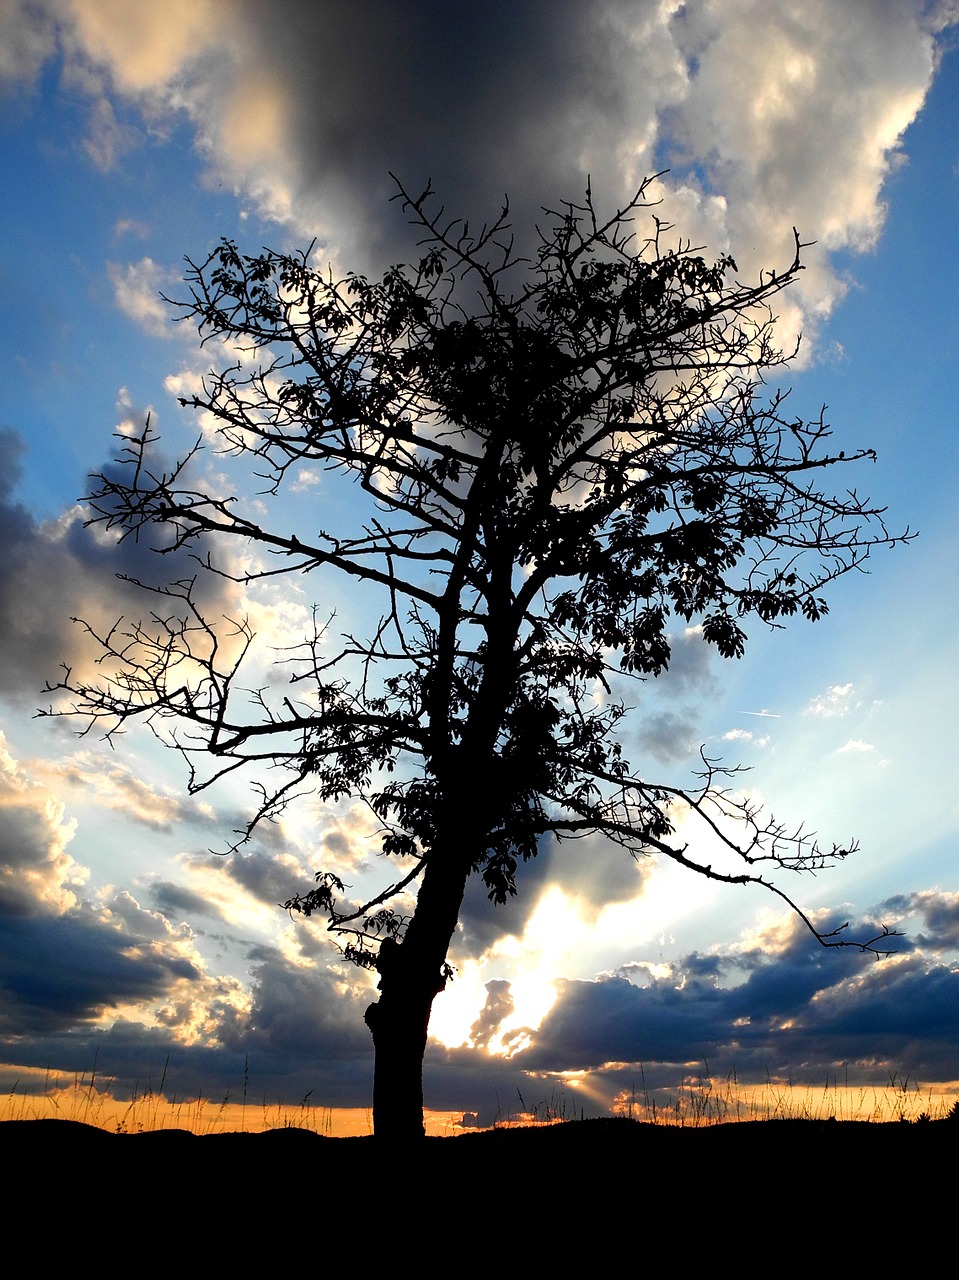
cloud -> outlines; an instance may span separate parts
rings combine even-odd
[[[0,89],[9,94],[15,86],[32,84],[44,63],[54,54],[56,47],[55,29],[56,25],[55,15],[50,6],[37,5],[28,0],[7,0],[0,8]]]
[[[770,220],[792,209],[795,224],[808,228],[830,251],[847,245],[861,250],[874,244],[885,212],[880,196],[882,184],[898,160],[901,135],[919,109],[936,64],[933,42],[923,22],[923,5],[876,3],[851,7],[835,0],[815,0],[799,9],[765,4],[760,0],[739,0],[731,6],[686,6],[676,26],[686,59],[696,59],[695,85],[684,108],[679,129],[697,155],[705,157],[712,178],[721,182],[730,212],[730,223],[745,235],[770,234]],[[830,295],[825,273],[817,273],[824,303]]]
[[[102,756],[92,751],[79,751],[50,763],[36,763],[33,771],[60,790],[65,785],[80,788],[102,808],[116,812],[155,831],[169,832],[185,820],[194,822],[203,817],[203,811],[194,803],[179,796],[159,790],[137,775],[125,763],[113,762],[105,763]],[[212,821],[214,815],[208,814],[205,820]]]
[[[65,820],[62,808],[49,793],[38,787],[23,772],[6,748],[5,740],[0,733],[0,910],[9,917],[22,917],[37,914],[59,916],[79,906],[79,892],[89,875],[66,851],[75,830],[75,825]]]
[[[356,980],[344,965],[337,973],[324,966],[295,968],[278,953],[255,968],[253,977],[250,1021],[259,1053],[268,1055],[280,1069],[300,1068],[303,1063],[314,1064],[312,1069],[322,1071],[325,1063],[337,1060],[372,1060],[372,1042],[362,1014],[374,995],[367,976],[356,973],[362,980]],[[360,1087],[364,1095],[368,1082],[364,1078]],[[358,1094],[353,1086],[350,1091],[355,1102]]]
[[[674,763],[686,759],[699,747],[698,730],[699,717],[691,710],[684,713],[666,710],[646,715],[637,734],[641,748],[650,753],[662,764]]]
[[[247,990],[236,978],[210,973],[183,915],[217,915],[217,904],[174,882],[158,880],[151,891],[160,910],[148,910],[128,891],[86,891],[88,873],[66,850],[76,830],[48,785],[34,779],[7,751],[0,735],[0,1060],[34,1066],[56,1061],[59,1069],[87,1070],[99,1052],[122,1092],[169,1057],[176,1087],[202,1091],[238,1072],[249,1058],[274,1089],[308,1092],[311,1076],[327,1105],[365,1104],[372,1044],[361,1014],[371,997],[369,974],[338,964],[328,942],[291,958],[275,947],[259,947]],[[237,859],[242,878],[262,892],[263,875],[248,875],[253,859]]]
[[[158,911],[169,920],[186,918],[209,917],[218,920],[225,919],[224,913],[219,905],[213,902],[205,895],[168,880],[159,879],[152,882],[150,889],[151,897]]]
[[[724,741],[734,741],[749,742],[753,741],[754,736],[750,731],[736,728],[722,735]]]
[[[890,897],[876,908],[876,914],[883,918],[890,917],[899,920],[911,915],[919,915],[922,919],[926,928],[915,935],[915,944],[926,951],[936,953],[959,951],[959,892],[952,893],[936,889],[931,889]]]
[[[0,766],[0,1036],[43,1037],[86,1026],[108,1027],[110,1015],[136,1005],[146,1026],[167,1020],[184,1042],[196,1037],[209,1014],[203,1011],[213,998],[239,1008],[243,994],[235,979],[210,977],[195,949],[191,931],[185,926],[173,927],[161,914],[145,911],[129,893],[105,890],[98,894],[86,893],[87,871],[66,851],[75,829],[52,792],[29,775],[4,749]],[[179,1011],[174,1023],[167,1015],[172,1006]]]
[[[280,848],[271,849],[260,847],[250,851],[243,850],[221,857],[204,854],[189,855],[182,860],[192,882],[202,886],[210,899],[220,901],[224,915],[228,914],[228,901],[238,888],[256,903],[268,908],[271,913],[276,913],[278,905],[289,899],[296,890],[304,891],[313,883],[308,868],[299,857]]]
[[[907,945],[898,956],[879,963],[867,957],[818,948],[798,922],[789,922],[778,951],[755,950],[718,960],[694,955],[679,961],[668,974],[639,985],[615,975],[588,981],[560,981],[557,1000],[532,1038],[532,1044],[512,1061],[527,1071],[617,1071],[626,1066],[671,1065],[675,1071],[705,1057],[715,1074],[734,1069],[740,1083],[762,1083],[768,1075],[816,1084],[846,1064],[866,1076],[873,1070],[880,1081],[890,1069],[909,1072],[926,1081],[953,1080],[959,1041],[959,969],[937,963]]]
[[[131,6],[123,0],[67,0],[66,5],[59,6],[63,19],[69,14],[73,24],[64,26],[62,33],[71,51],[107,68],[118,89],[132,95],[148,93],[175,83],[184,65],[217,41],[228,44],[229,25],[222,22],[222,11],[214,0],[168,0],[162,8],[154,9]]]
[[[750,0],[719,5],[682,5],[632,0],[495,0],[474,11],[433,0],[386,6],[371,0],[319,7],[308,0],[234,0],[229,6],[181,1],[157,9],[123,6],[123,22],[106,0],[71,0],[71,4],[18,6],[13,26],[28,78],[54,50],[53,24],[68,66],[82,66],[93,95],[114,95],[139,105],[153,123],[185,111],[212,173],[254,202],[262,214],[289,223],[299,235],[316,235],[340,263],[373,270],[410,251],[400,211],[388,205],[391,169],[417,192],[430,177],[450,211],[479,221],[494,216],[507,190],[522,237],[540,217],[540,206],[582,194],[588,173],[603,207],[626,199],[647,173],[673,166],[662,184],[663,214],[716,252],[732,247],[746,276],[787,262],[793,224],[821,247],[808,251],[808,268],[786,305],[793,330],[827,312],[846,288],[827,255],[873,245],[884,221],[883,184],[901,159],[902,135],[921,107],[936,67],[935,35],[951,17],[947,9],[912,0],[851,6],[843,0],[812,0],[801,10]]]
[[[114,235],[118,238],[127,235],[132,235],[141,240],[148,238],[151,233],[149,226],[140,220],[132,218],[120,218],[114,226]]]
[[[24,445],[17,432],[0,428],[0,528],[5,552],[0,562],[0,632],[4,639],[0,662],[0,694],[34,708],[41,699],[45,681],[55,681],[64,662],[73,669],[75,677],[96,677],[100,646],[85,629],[71,621],[80,617],[103,636],[122,617],[137,619],[148,616],[154,600],[135,584],[193,578],[196,569],[187,552],[167,553],[161,567],[155,557],[164,535],[153,527],[121,542],[99,527],[85,527],[86,512],[73,506],[57,519],[38,523],[28,509],[14,499]],[[196,601],[211,617],[243,615],[241,590],[225,579],[206,574],[197,580]]]
[[[112,104],[106,97],[96,99],[90,110],[88,134],[83,143],[85,149],[97,169],[104,173],[115,169],[121,156],[135,145],[139,137],[137,130],[118,120]]]
[[[837,753],[852,753],[859,754],[871,752],[875,749],[874,745],[859,739],[850,739],[842,746],[837,749]]]
[[[625,850],[598,835],[560,842],[550,838],[542,840],[537,856],[519,867],[516,878],[518,893],[503,904],[492,902],[480,878],[473,876],[468,882],[451,953],[457,966],[493,948],[501,938],[522,936],[544,893],[555,883],[561,883],[565,894],[575,901],[578,910],[587,919],[595,921],[605,906],[632,901],[642,893],[647,879],[653,873],[653,863],[634,860]]]
[[[671,695],[694,694],[698,697],[716,686],[714,667],[715,651],[704,639],[702,625],[684,627],[682,634],[669,636],[670,658],[667,672],[657,682],[657,689],[668,691]]]
[[[514,1003],[509,982],[505,980],[494,980],[486,983],[487,999],[470,1032],[470,1041],[475,1048],[485,1048],[496,1035],[503,1021],[514,1012]]]
[[[701,626],[687,626],[682,633],[669,635],[670,659],[667,671],[644,691],[645,710],[636,738],[642,757],[652,756],[661,764],[673,764],[696,755],[703,741],[702,726],[704,706],[716,688],[715,653],[703,639]],[[633,688],[623,691],[623,699],[628,705],[633,699]]]
[[[209,971],[187,919],[225,919],[245,934],[248,921],[234,890],[271,909],[297,862],[263,852],[218,861],[196,855],[182,859],[177,880],[158,876],[149,891],[156,908],[148,909],[129,891],[88,892],[86,871],[68,852],[74,829],[49,786],[4,753],[0,761],[0,1038],[6,1062],[87,1071],[97,1052],[124,1093],[169,1061],[169,1088],[204,1093],[238,1086],[248,1069],[269,1096],[295,1101],[310,1092],[326,1106],[365,1106],[373,1047],[361,1014],[374,996],[372,975],[341,965],[322,931],[297,930],[298,946],[249,941],[247,983]],[[502,977],[486,980],[484,1001],[472,1019],[469,1048],[430,1046],[425,1073],[432,1106],[469,1109],[486,1123],[519,1091],[531,1106],[563,1087],[559,1072],[588,1072],[592,1105],[601,1109],[642,1069],[650,1087],[675,1083],[702,1054],[716,1073],[734,1069],[743,1085],[781,1077],[817,1084],[847,1063],[862,1077],[885,1081],[890,1068],[930,1081],[952,1079],[959,1042],[959,972],[945,957],[959,949],[959,894],[928,890],[888,899],[876,910],[881,918],[917,915],[924,929],[889,962],[818,947],[798,920],[771,916],[724,953],[693,952],[672,963],[642,956],[595,980],[559,979],[556,1002],[508,1060],[488,1052],[517,1008],[513,985]],[[598,845],[579,850],[571,865],[580,905],[630,899],[642,884],[642,868]],[[483,922],[474,902],[463,918],[474,943],[481,941]],[[829,930],[842,920],[823,914],[816,925]],[[853,922],[858,934],[877,931],[869,922]],[[210,892],[214,868],[222,883],[219,894]],[[486,920],[486,941],[502,935]],[[608,880],[623,871],[618,888]]]
[[[169,308],[160,297],[161,291],[172,283],[174,277],[160,268],[150,257],[144,257],[137,263],[132,263],[124,267],[115,263],[108,264],[108,273],[114,289],[114,295],[117,306],[146,332],[155,337],[172,338],[176,333]]]
[[[311,492],[322,484],[322,473],[314,468],[302,467],[295,473],[295,478],[289,490],[292,493]]]
[[[808,706],[805,713],[823,718],[831,718],[847,715],[854,706],[861,705],[853,702],[855,692],[852,682],[841,685],[833,685],[828,688],[825,694],[817,695]]]

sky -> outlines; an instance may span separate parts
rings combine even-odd
[[[159,1078],[178,1097],[253,1093],[276,1103],[310,1099],[346,1118],[369,1107],[373,1048],[361,1015],[374,994],[369,973],[345,965],[320,924],[290,919],[277,905],[326,867],[363,888],[381,877],[370,821],[359,808],[304,799],[239,854],[221,855],[256,800],[242,780],[189,798],[180,758],[133,731],[111,747],[74,721],[33,717],[62,668],[91,673],[98,649],[74,616],[97,628],[145,610],[128,578],[157,573],[150,543],[116,543],[84,524],[88,479],[149,413],[171,458],[189,449],[205,425],[177,404],[217,358],[159,297],[180,291],[185,257],[202,258],[226,235],[250,251],[308,246],[337,269],[375,272],[416,252],[389,175],[418,190],[429,179],[447,207],[477,221],[497,213],[507,192],[516,228],[531,228],[542,207],[592,191],[603,206],[620,206],[652,172],[676,234],[735,257],[743,279],[790,261],[794,225],[808,242],[805,272],[780,303],[780,332],[804,338],[788,379],[797,415],[827,414],[839,448],[874,447],[879,460],[842,479],[887,508],[890,529],[920,531],[910,545],[880,550],[865,573],[836,583],[825,620],[751,632],[745,658],[726,663],[678,625],[670,675],[644,688],[625,730],[634,757],[671,781],[688,777],[702,747],[750,770],[740,785],[784,821],[861,849],[836,868],[782,885],[824,930],[849,920],[851,935],[885,924],[902,932],[888,960],[824,949],[768,894],[717,887],[594,840],[544,851],[522,871],[519,897],[494,909],[480,884],[469,892],[451,955],[457,976],[435,1004],[424,1082],[432,1115],[481,1125],[560,1095],[597,1114],[701,1072],[747,1084],[915,1081],[948,1095],[959,1089],[959,791],[954,751],[959,635],[955,582],[959,265],[949,246],[959,210],[959,8],[916,0],[618,0],[362,3],[231,0],[0,0],[0,348],[4,391],[0,420],[0,1093],[30,1093],[94,1067],[121,1100]],[[314,604],[360,625],[374,604],[330,596],[328,583],[253,591],[220,581],[204,587],[208,611],[251,619],[262,664],[306,632]],[[264,519],[348,518],[351,499],[330,476],[303,467],[281,499],[262,502]],[[204,475],[256,502],[252,477],[207,448]]]

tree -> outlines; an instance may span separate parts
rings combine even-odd
[[[353,530],[266,528],[256,505],[191,485],[193,455],[166,471],[154,462],[154,432],[124,439],[120,463],[96,477],[91,518],[125,539],[162,525],[169,549],[193,551],[197,576],[149,588],[160,600],[149,619],[100,634],[105,676],[96,684],[67,673],[53,689],[72,696],[56,713],[81,714],[108,735],[143,720],[188,759],[193,793],[245,766],[281,766],[283,782],[260,787],[258,808],[234,849],[303,790],[367,801],[382,825],[382,852],[399,865],[388,887],[360,907],[343,902],[344,884],[327,870],[285,907],[324,915],[348,959],[377,970],[379,997],[365,1013],[375,1046],[374,1117],[376,1135],[398,1140],[422,1135],[422,1064],[432,1003],[452,975],[447,956],[469,876],[479,876],[496,903],[516,892],[518,870],[546,841],[599,833],[637,858],[657,853],[717,882],[762,885],[791,905],[822,944],[878,951],[888,930],[864,942],[821,932],[769,875],[772,869],[819,869],[851,852],[788,830],[734,794],[730,770],[707,758],[687,789],[650,781],[627,760],[620,737],[626,683],[658,677],[669,666],[671,618],[701,623],[703,638],[728,659],[742,655],[750,616],[775,628],[797,613],[814,622],[826,612],[823,589],[861,564],[874,546],[893,543],[879,510],[848,490],[835,497],[818,486],[821,474],[873,456],[831,450],[828,425],[791,417],[785,392],[765,393],[763,376],[789,362],[775,345],[771,302],[801,271],[799,235],[791,265],[743,285],[731,256],[710,263],[686,241],[668,247],[669,228],[652,213],[648,180],[629,205],[603,221],[591,198],[547,212],[533,257],[522,259],[509,233],[508,209],[478,233],[396,184],[402,205],[420,236],[417,266],[391,268],[378,281],[316,269],[311,253],[243,255],[230,240],[188,270],[189,300],[172,305],[208,339],[227,339],[248,356],[208,377],[201,392],[180,402],[215,419],[223,452],[252,460],[267,495],[277,496],[297,466],[310,461],[365,495]],[[196,582],[208,573],[247,583],[266,576],[311,574],[357,583],[381,596],[380,621],[368,637],[346,636],[332,652],[321,628],[306,638],[293,666],[290,693],[242,691],[239,675],[253,637],[249,624],[205,617]],[[708,857],[675,837],[678,815],[698,819],[709,838]],[[261,554],[241,569],[222,550],[238,543]],[[416,891],[415,910],[402,915],[395,900]],[[637,216],[649,217],[649,238],[636,238]]]

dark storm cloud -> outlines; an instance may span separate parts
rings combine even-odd
[[[36,1067],[55,1061],[59,1071],[89,1071],[93,1062],[108,1063],[118,1096],[128,1096],[152,1069],[158,1077],[167,1062],[171,1088],[198,1092],[234,1087],[251,1062],[262,1087],[290,1101],[315,1089],[326,1105],[360,1106],[368,1102],[368,1078],[372,1047],[362,1014],[371,997],[366,977],[337,964],[328,943],[300,948],[303,957],[312,950],[318,963],[308,968],[285,957],[275,948],[251,948],[250,994],[244,997],[235,979],[208,976],[195,950],[192,932],[184,926],[173,929],[165,916],[211,912],[206,902],[176,885],[157,881],[153,892],[164,913],[144,911],[130,894],[121,891],[100,902],[83,894],[81,871],[63,850],[42,793],[6,794],[0,816],[35,813],[37,821],[0,826],[0,886],[19,886],[0,899],[0,1061]],[[135,1008],[140,1016],[122,1015],[109,1022],[110,1012]],[[14,857],[4,836],[20,836]],[[195,1028],[192,1044],[183,1031],[192,1023]]]
[[[325,1106],[360,1107],[368,1105],[373,1048],[362,1014],[372,995],[358,991],[344,992],[340,974],[323,966],[305,969],[283,958],[276,950],[263,949],[251,973],[251,1005],[246,1011],[211,990],[206,1011],[205,1035],[191,1045],[178,1036],[175,1006],[166,1022],[154,1028],[126,1017],[88,1031],[74,1023],[62,1033],[55,1027],[29,1041],[0,1047],[0,1058],[23,1065],[41,1066],[54,1059],[61,1070],[88,1071],[96,1059],[115,1079],[111,1087],[119,1097],[127,1097],[152,1072],[154,1086],[163,1071],[167,1096],[188,1093],[204,1097],[238,1096],[247,1086],[254,1098],[294,1105],[309,1094],[314,1103]]]
[[[514,1065],[533,1071],[597,1070],[610,1063],[665,1067],[668,1063],[676,1072],[705,1059],[715,1073],[733,1069],[741,1082],[762,1083],[769,1072],[809,1083],[847,1065],[878,1072],[905,1071],[927,1082],[954,1079],[959,1058],[959,971],[908,952],[883,962],[846,952],[820,949],[797,927],[787,947],[778,953],[744,953],[718,964],[697,955],[679,963],[670,975],[639,985],[615,975],[594,981],[561,981],[557,1001],[526,1050],[513,1059]]]
[[[134,583],[165,583],[195,577],[196,567],[185,551],[165,555],[161,564],[155,553],[165,545],[164,534],[150,527],[138,538],[130,537],[121,542],[83,525],[90,512],[68,511],[57,521],[40,524],[14,497],[24,446],[19,433],[5,428],[0,431],[0,533],[5,551],[0,561],[0,635],[4,636],[0,659],[0,693],[33,707],[40,702],[45,681],[56,682],[64,662],[78,674],[100,653],[99,647],[71,617],[86,619],[104,634],[122,616],[132,619],[148,617],[156,599]],[[197,603],[214,616],[227,607],[235,591],[225,580],[206,573],[197,581]],[[117,463],[109,463],[104,471],[114,473]],[[165,601],[171,611],[176,604]]]
[[[131,1002],[165,1000],[175,986],[197,984],[202,976],[183,933],[171,929],[161,917],[142,910],[130,895],[121,891],[99,904],[86,897],[82,887],[86,875],[64,849],[69,833],[61,824],[48,794],[19,772],[14,763],[6,759],[0,783],[0,1034],[44,1036],[88,1024],[109,1010]]]
[[[126,143],[113,102],[141,104],[153,130],[187,119],[217,181],[308,240],[316,233],[340,266],[374,272],[415,252],[400,209],[388,207],[391,169],[417,194],[429,178],[451,213],[479,223],[495,217],[508,191],[521,244],[528,248],[542,205],[581,199],[590,176],[601,209],[624,203],[648,173],[667,168],[665,216],[695,241],[720,252],[731,245],[746,275],[784,263],[794,223],[826,248],[812,251],[794,296],[810,323],[831,308],[847,287],[829,265],[827,253],[873,245],[883,223],[882,184],[895,164],[902,135],[919,109],[937,64],[936,34],[955,20],[952,5],[910,0],[889,4],[818,0],[800,9],[753,0],[727,5],[662,4],[657,0],[406,0],[401,5],[362,0],[233,0],[175,9],[135,6],[116,24],[108,4],[12,0],[0,12],[0,35],[16,52],[15,69],[0,55],[0,79],[36,75],[45,59],[55,59],[91,99],[91,129],[83,145],[96,164],[115,164]]]
[[[566,1090],[556,1073],[577,1070],[594,1072],[586,1112],[599,1111],[641,1077],[650,1090],[674,1088],[697,1062],[716,1074],[734,1071],[741,1084],[765,1084],[771,1076],[818,1085],[848,1065],[884,1084],[893,1069],[927,1082],[954,1079],[959,1029],[959,975],[940,967],[927,972],[918,965],[860,986],[824,983],[817,1001],[784,999],[782,1009],[804,1009],[793,1026],[781,1025],[767,1014],[749,1019],[745,997],[707,982],[637,987],[621,979],[560,983],[560,1000],[529,1048],[510,1059],[488,1055],[481,1046],[447,1049],[431,1042],[425,1064],[426,1089],[433,1108],[473,1110],[482,1125],[514,1117],[524,1109],[577,1109],[583,1099]],[[361,1015],[372,994],[355,992],[346,999],[329,970],[297,968],[274,952],[253,970],[253,1008],[247,1017],[225,1003],[218,1014],[218,1044],[185,1045],[170,1032],[122,1019],[89,1035],[64,1017],[61,1031],[47,1012],[46,1033],[12,1047],[6,1059],[41,1067],[53,1052],[62,1069],[89,1070],[95,1054],[117,1076],[116,1091],[121,1095],[152,1069],[156,1075],[167,1060],[170,1088],[213,1096],[227,1087],[236,1093],[247,1070],[258,1092],[289,1103],[309,1094],[324,1106],[366,1106],[373,1049]],[[495,993],[497,1008],[509,1000],[508,983]]]
[[[115,1004],[118,994],[144,1002],[160,1000],[169,981],[168,966],[155,960],[151,969],[131,960],[125,969],[111,963],[95,924],[85,933],[75,922],[49,921],[42,930],[32,929],[19,941],[37,951],[37,968],[24,963],[10,967],[0,1019],[0,1060],[23,1067],[42,1067],[54,1061],[59,1071],[88,1072],[96,1062],[112,1077],[111,1092],[126,1099],[150,1077],[155,1088],[163,1074],[167,1096],[190,1094],[206,1097],[238,1096],[248,1084],[257,1098],[292,1104],[311,1094],[314,1102],[326,1106],[360,1107],[368,1105],[373,1045],[361,1016],[371,997],[362,993],[345,994],[338,975],[323,967],[307,970],[264,948],[252,973],[250,1011],[238,1009],[230,987],[206,983],[202,1037],[188,1044],[180,1033],[181,1003],[159,1004],[156,1025],[122,1016],[107,1024],[89,1025],[106,1003]],[[57,945],[70,946],[76,957],[76,972],[57,964]],[[188,964],[174,976],[190,979]],[[15,988],[16,1000],[7,1007],[8,990]]]
[[[282,83],[291,118],[285,145],[296,155],[303,182],[300,201],[333,212],[339,237],[351,242],[350,224],[363,231],[354,244],[368,266],[388,263],[409,246],[402,219],[389,209],[392,170],[416,196],[430,179],[450,212],[480,221],[497,216],[504,193],[510,193],[516,226],[531,229],[544,203],[581,198],[589,171],[612,200],[623,197],[609,139],[624,140],[682,85],[655,0],[626,4],[600,0],[494,0],[481,6],[445,0],[386,6],[373,0],[318,5],[308,0],[282,0],[268,9],[249,0],[238,11],[244,47],[255,48],[260,77]],[[647,41],[623,39],[626,31],[643,30]]]
[[[927,951],[959,951],[959,893],[951,893],[938,890],[925,890],[907,894],[896,895],[882,902],[877,909],[878,916],[899,919],[913,915],[919,916],[926,927],[914,935],[916,944]]]
[[[66,852],[73,827],[63,822],[56,800],[6,753],[0,740],[0,1037],[11,1037],[0,1056],[25,1047],[29,1055],[60,1034],[97,1035],[105,1033],[104,1017],[116,1010],[139,1005],[148,1021],[179,1018],[188,1023],[200,1007],[204,1018],[218,1004],[235,1004],[240,985],[235,980],[211,978],[205,972],[188,927],[173,928],[161,914],[144,910],[128,891],[89,893],[85,887],[87,872]]]
[[[650,714],[643,719],[642,726],[635,734],[640,750],[650,755],[661,765],[673,764],[685,760],[695,752],[701,741],[699,726],[701,717],[690,711],[661,710]]]
[[[278,1066],[304,1062],[313,1064],[372,1057],[372,1043],[363,1019],[363,1013],[374,994],[362,983],[347,988],[344,980],[360,976],[347,966],[323,965],[311,968],[298,967],[278,954],[255,968],[252,977],[252,1007],[243,1034],[246,1042],[261,1056],[269,1056]]]
[[[206,916],[218,920],[224,919],[224,915],[220,908],[203,895],[168,880],[157,880],[150,885],[150,894],[157,910],[169,920]]]
[[[190,1044],[177,1034],[175,1007],[158,1026],[121,1016],[108,1026],[85,1027],[81,1024],[45,1025],[45,1030],[0,1043],[0,1062],[42,1069],[54,1061],[59,1072],[84,1073],[95,1067],[110,1077],[110,1091],[122,1100],[162,1084],[165,1096],[236,1100],[248,1091],[253,1105],[296,1105],[308,1096],[315,1105],[339,1107],[368,1107],[372,1066],[372,1042],[361,1016],[367,1000],[345,999],[328,972],[295,969],[276,955],[253,971],[253,1006],[249,1014],[212,992],[207,1008],[206,1035]],[[31,1081],[20,1081],[19,1090],[29,1092]]]
[[[451,215],[468,217],[475,226],[496,216],[508,192],[520,246],[530,248],[542,205],[581,200],[589,177],[602,210],[625,203],[648,173],[670,168],[663,213],[695,241],[719,252],[731,245],[746,275],[784,263],[794,223],[827,248],[808,252],[807,270],[790,304],[806,308],[807,331],[845,292],[826,252],[873,245],[883,222],[882,187],[935,70],[937,17],[920,1],[878,5],[819,0],[800,11],[756,0],[729,5],[664,5],[655,0],[493,0],[414,0],[388,5],[369,0],[232,1],[225,23],[218,7],[180,19],[188,34],[144,16],[122,39],[87,10],[76,15],[78,40],[115,88],[189,114],[212,170],[267,215],[320,239],[340,266],[374,272],[415,252],[400,209],[388,206],[391,170],[417,195],[429,178]],[[791,331],[802,327],[793,309]]]
[[[175,979],[195,980],[200,976],[197,967],[186,958],[143,946],[142,938],[128,931],[109,928],[93,913],[83,912],[62,917],[0,917],[0,1035],[53,1033],[88,1022],[123,1003],[161,998]]]
[[[293,857],[282,859],[272,856],[280,850],[268,852],[255,849],[251,852],[238,851],[223,857],[198,855],[188,860],[188,865],[200,866],[207,865],[237,884],[258,901],[270,906],[275,906],[289,899],[298,890],[304,893],[310,886],[310,873]]]

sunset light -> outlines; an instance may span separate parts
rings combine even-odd
[[[959,10],[944,0],[583,4],[522,0],[475,5],[284,0],[5,0],[0,5],[0,154],[2,158],[0,516],[0,1084],[8,1118],[61,1117],[131,1133],[150,1125],[222,1132],[299,1125],[330,1136],[371,1133],[375,1013],[393,1036],[390,988],[437,847],[461,868],[439,953],[407,964],[432,1001],[416,1012],[429,1134],[584,1116],[767,1118],[782,1113],[861,1119],[948,1110],[959,1089],[959,591],[957,256],[951,247],[959,211]],[[625,239],[588,239],[606,219]]]

